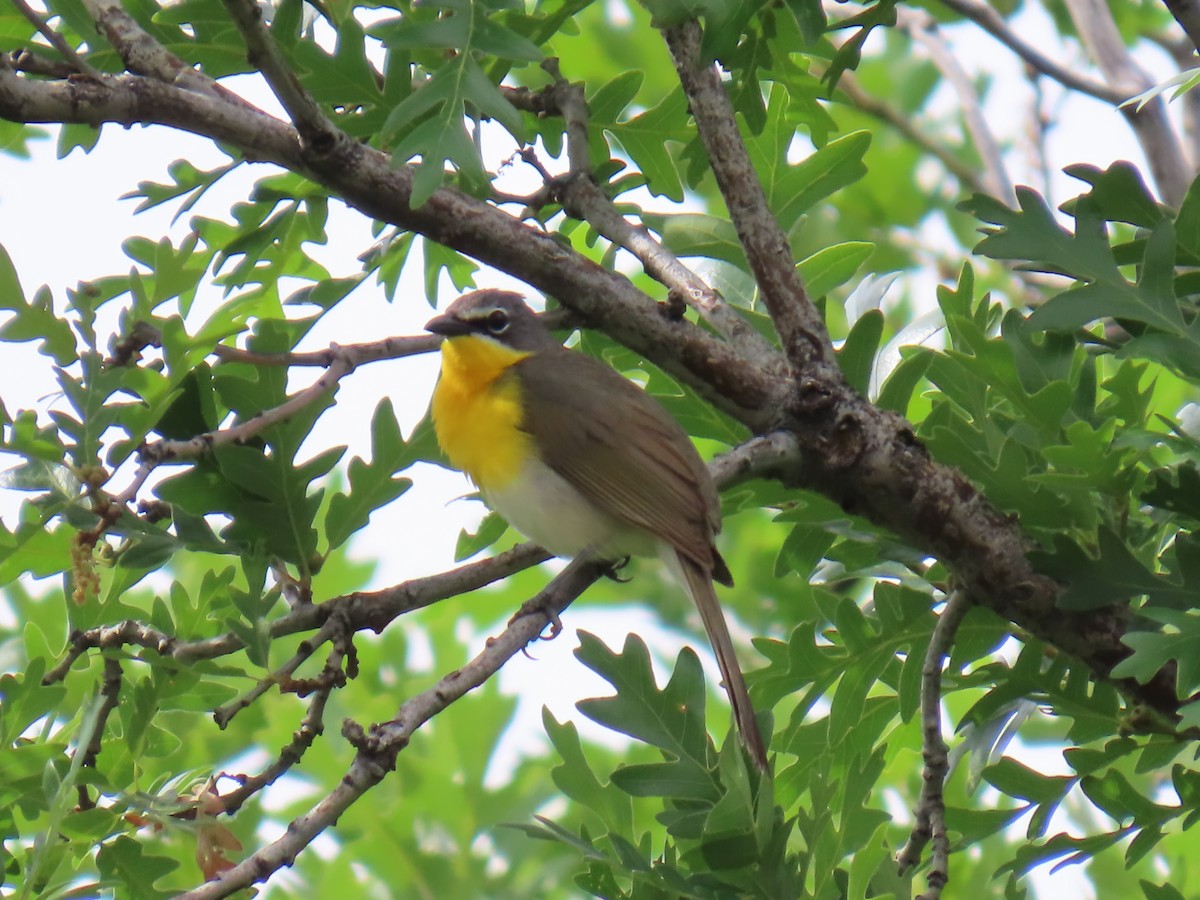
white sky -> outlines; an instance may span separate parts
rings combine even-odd
[[[143,179],[166,183],[168,163],[182,157],[205,169],[226,159],[201,138],[164,129],[107,127],[96,150],[56,161],[52,141],[36,143],[29,162],[0,154],[0,241],[15,263],[27,297],[42,283],[50,286],[61,308],[67,288],[82,280],[125,271],[130,264],[121,251],[121,241],[138,233],[155,240],[169,232],[177,241],[187,231],[186,220],[170,225],[173,203],[134,217],[135,201],[118,199]],[[523,696],[518,719],[502,757],[543,741],[539,708],[546,702],[559,720],[573,718],[590,738],[611,739],[573,711],[577,698],[606,692],[606,685],[573,658],[574,628],[586,628],[618,647],[630,629],[651,637],[662,658],[672,659],[682,642],[656,626],[653,611],[634,606],[605,611],[569,612],[563,637],[532,648],[533,659],[518,657],[503,670],[502,686]],[[459,528],[476,526],[482,510],[478,503],[453,500],[471,490],[463,478],[428,466],[409,472],[416,484],[402,499],[377,514],[353,545],[353,555],[380,563],[372,587],[449,568]],[[308,444],[312,450],[347,443],[350,455],[369,455],[368,421],[379,397],[390,395],[406,434],[424,413],[436,374],[436,358],[422,357],[367,365],[342,383],[337,406],[325,414]],[[382,335],[416,334],[432,313],[425,301],[419,266],[414,257],[396,304],[388,304],[376,285],[367,281],[305,340],[304,349],[378,338]],[[994,128],[1014,141],[1007,158],[1014,182],[1031,181],[1022,134],[1030,100],[1028,86],[1011,57],[973,29],[950,29],[964,61],[976,71],[994,71],[1008,87],[993,92],[986,109]],[[1125,157],[1141,164],[1141,156],[1119,114],[1091,100],[1075,100],[1062,107],[1048,145],[1057,164],[1086,161],[1101,166]],[[47,358],[38,356],[35,345],[5,345],[0,360],[0,394],[10,414],[21,408],[50,409],[56,388]],[[333,202],[330,213],[328,246],[309,248],[336,278],[358,272],[357,255],[372,244],[368,222]],[[249,183],[269,170],[260,165],[221,182],[194,211],[223,219]],[[1042,896],[1084,898],[1090,894],[1070,868],[1062,876],[1036,879]],[[0,488],[0,516],[11,528],[20,496]],[[1079,183],[1059,174],[1054,185],[1054,204],[1077,192]],[[523,287],[498,272],[482,270],[478,286]],[[1035,11],[1028,13],[1026,38],[1054,33]],[[243,78],[232,83],[266,106],[261,87]],[[1041,770],[1062,769],[1061,758],[1054,754],[1036,761]],[[1157,55],[1152,60],[1158,79],[1172,74]],[[719,678],[706,648],[701,648],[713,683]],[[1050,48],[1058,60],[1073,64],[1070,51]],[[533,189],[533,183],[505,185],[514,193]],[[294,385],[301,385],[314,374],[302,371],[293,376]],[[494,159],[506,157],[513,147],[495,147]],[[455,295],[448,283],[442,294],[445,303]],[[509,177],[529,178],[514,166]]]

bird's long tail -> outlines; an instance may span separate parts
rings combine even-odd
[[[766,748],[758,728],[754,712],[724,615],[714,588],[711,574],[691,560],[675,553],[687,589],[698,609],[720,669],[731,703],[735,720],[743,741],[757,767],[764,772],[768,770]]]

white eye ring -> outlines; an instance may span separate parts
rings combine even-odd
[[[507,331],[511,324],[509,314],[504,309],[498,308],[492,310],[488,315],[486,319],[486,326],[489,332],[494,335],[499,335]]]

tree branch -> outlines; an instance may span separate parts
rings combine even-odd
[[[940,140],[924,133],[917,128],[911,117],[871,96],[861,86],[852,72],[846,71],[838,78],[838,87],[857,109],[887,124],[923,151],[938,159],[959,182],[964,190],[988,194],[986,185],[975,168],[964,163]]]
[[[100,78],[100,73],[81,57],[76,52],[57,31],[50,27],[46,20],[23,0],[12,0],[13,4],[21,15],[29,21],[35,28],[77,73],[93,78]]]
[[[641,262],[645,272],[695,309],[747,360],[764,372],[779,372],[781,362],[775,349],[718,294],[667,248],[653,238],[645,226],[631,224],[594,180],[590,164],[588,142],[588,111],[582,87],[562,79],[555,59],[543,65],[555,79],[555,84],[540,93],[513,90],[508,94],[516,106],[543,114],[555,113],[563,118],[570,170],[567,175],[549,178],[547,185],[568,215],[590,224],[604,237],[628,251]]]
[[[294,128],[240,106],[136,76],[106,76],[100,80],[34,80],[0,64],[0,116],[18,122],[155,123],[186,130],[237,147],[251,159],[268,160],[312,179],[364,214],[416,232],[516,276],[577,312],[588,326],[597,327],[699,391],[708,400],[759,434],[784,426],[793,433],[802,452],[794,483],[815,490],[943,561],[974,600],[1045,641],[1085,661],[1101,679],[1130,651],[1119,641],[1127,626],[1128,609],[1111,608],[1076,614],[1057,608],[1058,584],[1033,571],[1025,555],[1027,540],[1013,519],[996,509],[960,472],[933,462],[902,418],[870,405],[846,386],[820,333],[807,348],[806,323],[820,320],[791,275],[792,259],[785,243],[770,243],[778,228],[754,234],[754,265],[783,281],[784,293],[771,292],[769,309],[784,323],[789,359],[815,359],[824,376],[804,376],[798,384],[753,369],[730,347],[687,322],[668,321],[653,302],[624,276],[600,266],[494,206],[448,188],[439,189],[418,209],[411,208],[412,169],[392,166],[385,154],[354,142],[340,142],[326,155],[304,147]],[[1169,670],[1144,685],[1124,679],[1115,683],[1131,698],[1171,718],[1180,707]],[[707,85],[702,97],[728,109],[716,70],[709,66],[697,76]],[[694,63],[682,67],[695,91],[695,39],[674,31],[681,48]],[[737,211],[742,227],[757,225],[762,203]],[[217,656],[231,646],[227,636],[213,640]],[[712,110],[699,103],[707,128]],[[203,641],[190,652],[211,652]],[[320,627],[316,617],[306,627]]]
[[[258,111],[232,92],[226,89],[167,50],[128,13],[118,0],[82,0],[84,6],[97,28],[117,53],[129,72],[142,75],[217,99],[242,106],[249,111]]]
[[[274,621],[270,629],[271,639],[318,629],[335,616],[341,619],[348,633],[369,629],[379,633],[399,616],[488,585],[551,558],[549,553],[533,543],[524,543],[487,559],[463,565],[447,572],[408,581],[392,587],[370,592],[355,592],[315,604],[300,605]],[[244,648],[244,642],[233,633],[185,642],[139,621],[131,619],[70,634],[67,654],[42,680],[47,686],[65,678],[74,662],[91,649],[119,648],[130,644],[152,650],[160,656],[183,663],[229,655]],[[714,458],[709,464],[715,483],[725,489],[753,477],[772,477],[791,484],[798,477],[800,449],[794,435],[783,431],[752,438],[730,451]]]
[[[921,691],[921,711],[924,767],[921,797],[915,812],[916,821],[909,839],[896,857],[902,874],[919,864],[923,848],[932,840],[933,846],[930,868],[926,876],[928,890],[917,900],[939,900],[945,885],[949,882],[949,842],[945,821],[944,782],[949,769],[948,750],[941,732],[942,666],[952,648],[959,626],[972,605],[963,591],[952,592],[935,626],[923,663]]]
[[[333,123],[303,87],[283,56],[263,22],[262,9],[255,0],[223,0],[225,6],[246,43],[249,63],[262,73],[272,91],[288,115],[305,144],[321,155],[332,151],[336,142],[348,139]]]
[[[105,657],[103,665],[103,674],[101,690],[102,701],[97,712],[96,722],[81,761],[81,767],[94,768],[103,746],[103,738],[108,717],[119,704],[123,675],[120,660],[114,657]],[[94,808],[95,804],[89,795],[86,784],[79,783],[77,787],[80,809]]]
[[[343,725],[343,734],[359,751],[337,787],[305,814],[290,822],[284,835],[211,881],[179,896],[179,900],[213,900],[224,897],[267,879],[272,873],[287,865],[322,832],[333,825],[362,796],[394,770],[397,756],[425,722],[495,674],[509,659],[539,637],[546,625],[569,606],[589,585],[610,569],[607,563],[582,557],[573,561],[533,600],[543,611],[517,617],[470,662],[443,677],[436,685],[404,702],[391,722],[374,725],[367,731],[348,719]]]
[[[336,615],[342,616],[349,630],[358,631],[369,629],[379,633],[397,617],[451,597],[480,588],[549,559],[551,555],[537,545],[525,543],[490,558],[461,566],[448,572],[411,580],[389,588],[368,592],[355,592],[320,603],[299,607],[273,621],[269,632],[272,639],[321,628],[327,620]],[[43,677],[43,684],[52,684],[65,678],[74,662],[91,649],[115,648],[130,645],[151,649],[160,656],[185,664],[197,660],[216,658],[238,652],[245,647],[244,641],[232,632],[208,638],[185,641],[166,634],[142,622],[131,619],[115,624],[74,632],[68,638],[70,646],[62,661]]]
[[[449,188],[438,189],[421,208],[411,209],[412,168],[392,165],[386,154],[355,142],[340,141],[327,153],[304,147],[296,132],[278,119],[135,76],[107,76],[99,83],[33,82],[0,67],[0,116],[18,122],[155,123],[192,132],[239,148],[251,159],[271,162],[315,180],[363,214],[421,234],[518,277],[572,309],[591,327],[597,327],[690,385],[720,409],[743,420],[756,432],[769,430],[777,420],[786,385],[744,363],[734,349],[687,322],[666,320],[655,303],[620,273],[610,271],[501,210]]]
[[[980,156],[985,170],[984,182],[987,193],[1015,207],[1016,197],[1014,187],[1007,173],[999,147],[984,115],[980,99],[968,75],[950,49],[937,33],[937,23],[929,14],[919,9],[897,9],[899,26],[925,48],[934,64],[950,84],[958,97],[960,109],[973,144]]]
[[[1104,83],[1087,78],[1066,67],[1061,65],[1026,42],[1009,27],[1007,22],[991,7],[977,0],[940,0],[943,5],[974,22],[1011,50],[1034,70],[1052,79],[1067,88],[1116,106],[1125,101],[1129,96]]]
[[[1126,100],[1153,87],[1153,81],[1134,60],[1125,46],[1108,5],[1100,0],[1064,0],[1084,46],[1103,73],[1107,82]],[[1163,201],[1177,208],[1182,201],[1192,180],[1193,171],[1184,156],[1180,143],[1167,114],[1164,98],[1159,95],[1137,109],[1132,106],[1122,106],[1121,111],[1130,125],[1146,157]]]
[[[825,325],[798,278],[789,242],[771,212],[767,200],[738,129],[734,112],[717,66],[700,62],[700,26],[693,20],[664,30],[663,32],[714,174],[754,276],[796,376],[818,377],[833,382],[842,380]]]

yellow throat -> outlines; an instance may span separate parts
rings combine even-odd
[[[518,475],[529,454],[534,452],[528,435],[520,429],[524,416],[519,381],[508,371],[512,365],[532,354],[510,348],[486,337],[468,335],[445,339],[441,349],[441,375],[433,395],[432,412],[438,442],[453,466],[465,472],[478,487],[485,490],[505,488]]]

